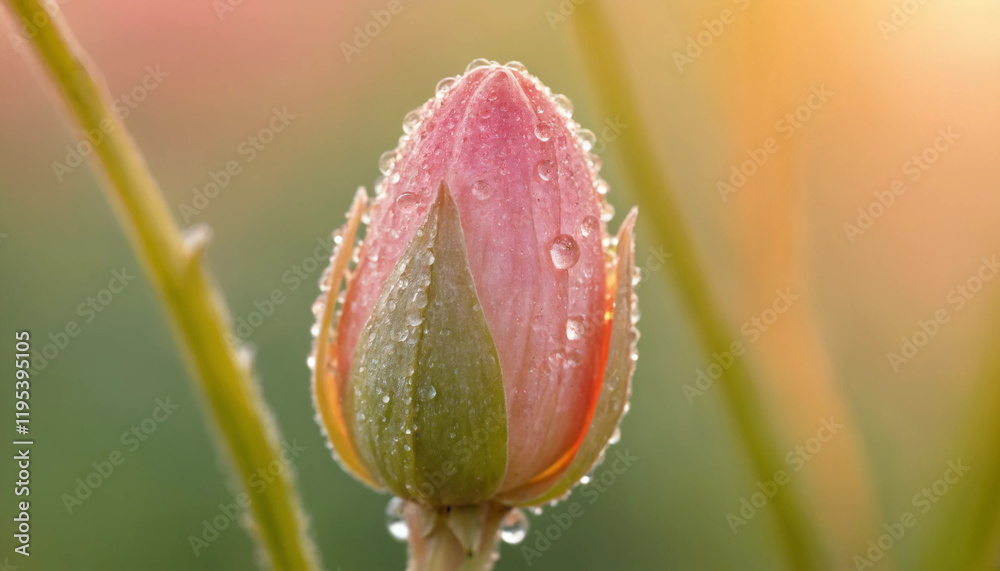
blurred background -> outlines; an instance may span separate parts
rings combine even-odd
[[[837,568],[854,568],[887,524],[912,511],[917,521],[874,567],[912,569],[953,510],[978,505],[977,460],[961,444],[990,384],[987,357],[996,351],[1000,280],[990,281],[1000,245],[1000,104],[1000,4],[991,0],[864,1],[783,3],[775,0],[635,1],[603,3],[656,155],[673,185],[706,272],[752,368],[793,479],[820,524]],[[385,531],[386,500],[350,479],[332,460],[313,417],[306,364],[316,286],[326,255],[316,256],[318,242],[341,224],[353,190],[378,176],[377,156],[396,145],[403,116],[431,96],[438,79],[461,73],[472,59],[519,60],[552,89],[573,99],[576,120],[597,133],[611,200],[623,214],[634,201],[615,140],[630,128],[614,109],[600,108],[570,29],[580,2],[404,0],[386,22],[388,1],[142,2],[67,0],[61,8],[80,41],[98,65],[182,226],[209,224],[214,236],[206,258],[238,322],[245,321],[266,398],[285,439],[304,449],[294,461],[299,487],[327,570],[403,569],[406,549]],[[12,331],[28,329],[44,357],[33,364],[32,557],[13,556],[11,534],[0,537],[0,557],[23,569],[249,569],[255,566],[251,540],[234,524],[196,554],[188,540],[233,500],[197,395],[151,289],[86,163],[74,151],[79,141],[18,37],[24,30],[5,15],[0,58],[0,317],[8,357]],[[731,519],[758,488],[718,387],[688,391],[713,362],[694,341],[690,317],[671,284],[669,246],[654,239],[655,211],[641,211],[638,249],[642,337],[631,408],[616,449],[638,458],[622,475],[597,471],[592,493],[575,491],[584,513],[536,558],[506,544],[497,569],[773,569],[782,565],[767,504],[735,528]],[[972,468],[924,511],[913,499],[961,458]],[[116,450],[125,460],[78,504],[65,500]],[[14,511],[12,463],[3,463],[3,518]],[[812,442],[825,421],[846,427],[817,448]],[[531,517],[533,529],[546,529],[566,504]],[[2,422],[12,422],[11,394],[4,388]],[[274,289],[286,302],[262,311]],[[177,407],[167,416],[155,411],[167,400]],[[904,338],[921,345],[912,355]],[[533,531],[523,546],[537,547]]]

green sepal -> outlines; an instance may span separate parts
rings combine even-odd
[[[469,264],[458,208],[443,182],[425,219],[391,273],[360,336],[352,364],[348,395],[356,445],[370,466],[375,466],[390,489],[401,498],[432,506],[480,504],[493,496],[503,479],[507,463],[507,416],[503,381],[497,350],[479,301]]]

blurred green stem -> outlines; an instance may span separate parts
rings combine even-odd
[[[619,145],[627,177],[646,220],[651,223],[659,239],[672,253],[673,275],[677,289],[690,313],[701,345],[707,353],[725,353],[735,338],[712,297],[708,281],[698,261],[695,247],[689,235],[674,192],[661,172],[653,152],[653,143],[646,131],[625,71],[626,63],[598,0],[589,0],[577,5],[576,12],[570,19],[585,63],[601,104],[609,116],[617,116],[629,127],[620,134]],[[745,361],[738,358],[719,380],[723,388],[726,401],[752,465],[754,476],[760,481],[772,480],[776,471],[785,467],[762,404],[756,392],[758,387]],[[810,519],[795,487],[790,487],[771,499],[780,538],[790,567],[797,570],[828,568],[816,522]]]
[[[309,570],[318,568],[316,552],[307,534],[289,469],[285,470],[264,489],[254,494],[245,485],[251,475],[274,464],[282,467],[278,434],[246,361],[242,363],[226,339],[235,339],[229,330],[227,314],[219,295],[202,266],[200,256],[205,240],[185,240],[138,148],[118,116],[112,110],[106,89],[98,83],[91,65],[55,7],[55,3],[32,0],[6,0],[14,15],[31,24],[34,34],[31,40],[48,75],[82,134],[103,132],[103,140],[94,143],[96,166],[104,176],[107,195],[171,318],[179,342],[184,348],[229,455],[251,500],[259,543],[276,570]]]
[[[996,352],[996,329],[987,346],[987,355],[978,381],[972,390],[966,423],[958,435],[959,441],[950,449],[954,451],[946,460],[968,468],[968,474],[961,477],[942,499],[941,516],[934,519],[930,535],[916,567],[921,570],[934,571],[941,569],[998,570],[997,560],[1000,556],[1000,357]]]

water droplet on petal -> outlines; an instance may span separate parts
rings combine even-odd
[[[583,237],[588,237],[597,233],[599,229],[600,224],[597,218],[593,216],[587,216],[582,220],[580,232]]]
[[[544,181],[550,181],[555,173],[555,165],[553,161],[544,158],[543,160],[539,161],[536,168],[540,179]]]
[[[556,237],[550,249],[550,253],[553,264],[558,269],[562,270],[570,268],[576,264],[580,256],[580,252],[576,241],[570,236],[563,234]]]
[[[397,207],[404,212],[410,212],[414,210],[417,205],[417,197],[412,193],[408,192],[404,192],[397,197],[396,202]]]
[[[572,103],[566,95],[558,94],[552,97],[559,111],[568,116],[571,116],[574,109]]]
[[[493,62],[487,59],[483,58],[477,58],[472,61],[466,68],[465,73],[468,73],[477,69],[493,65]]]
[[[404,501],[397,497],[393,497],[388,503],[385,511],[387,528],[391,536],[398,541],[407,541],[409,534],[409,529],[404,517]]]
[[[610,188],[609,184],[603,179],[598,179],[594,186],[595,190],[602,196],[607,194]]]
[[[406,317],[407,323],[411,326],[417,326],[422,322],[422,318],[419,312],[413,311],[408,313]]]
[[[583,129],[578,130],[577,135],[581,140],[584,151],[590,151],[594,146],[596,142],[596,136],[591,130],[583,128]]]
[[[618,443],[621,439],[621,434],[620,427],[616,427],[608,442],[609,445],[613,445]]]
[[[568,317],[566,324],[566,335],[569,340],[578,340],[585,334],[585,321],[583,316],[578,315]]]
[[[522,63],[518,61],[510,61],[506,63],[505,62],[504,67],[526,74],[528,73],[526,66]]]
[[[472,194],[478,199],[484,200],[489,198],[492,193],[492,189],[489,183],[484,180],[479,180],[472,186]]]
[[[417,395],[420,400],[425,401],[433,399],[437,395],[436,390],[434,386],[429,384],[421,386],[418,390]]]
[[[380,172],[384,175],[388,175],[395,164],[396,160],[396,150],[389,150],[382,154],[379,159],[379,166]]]
[[[388,404],[390,401],[391,400],[389,395],[387,394],[386,394],[381,397],[381,401],[385,404]]]
[[[535,130],[535,134],[537,138],[541,141],[546,142],[551,138],[552,134],[552,125],[547,121],[539,121],[536,125]]]
[[[420,122],[421,118],[421,111],[418,109],[409,112],[404,118],[403,125],[403,129],[404,133],[409,134],[414,131]]]
[[[522,511],[518,509],[514,509],[502,519],[500,530],[501,538],[505,543],[512,544],[516,544],[520,543],[524,540],[528,533],[529,523],[527,518]]]
[[[455,83],[456,79],[455,77],[447,77],[440,80],[437,84],[435,88],[435,93],[437,97],[443,97],[451,87]]]

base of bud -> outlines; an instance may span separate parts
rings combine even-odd
[[[508,507],[495,504],[470,506],[434,508],[407,502],[403,510],[408,527],[409,559],[407,571],[490,571],[499,557],[498,543],[501,520],[512,510]]]

